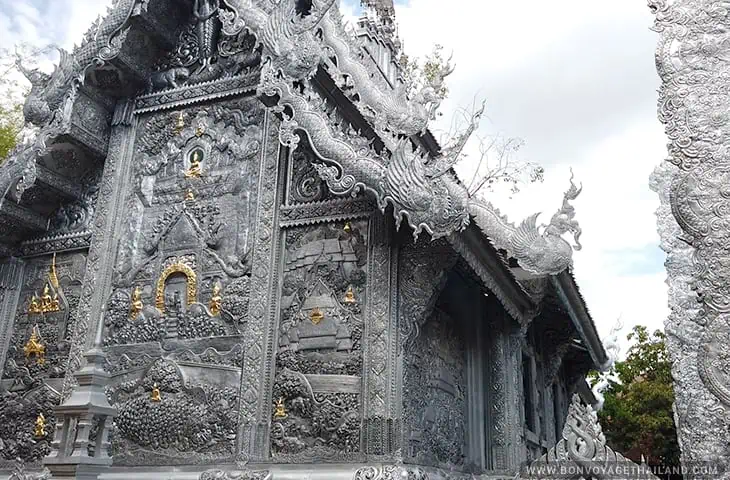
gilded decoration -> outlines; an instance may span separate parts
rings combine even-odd
[[[173,263],[166,268],[162,273],[157,283],[155,302],[156,308],[163,314],[166,307],[165,290],[166,282],[171,275],[178,273],[185,275],[187,279],[187,305],[193,305],[197,300],[197,276],[193,269],[183,263]]]
[[[3,356],[2,381],[0,385],[0,447],[0,469],[6,468],[8,464],[18,458],[28,463],[38,463],[50,450],[50,444],[54,437],[56,420],[53,409],[59,402],[59,389],[68,364],[68,354],[77,319],[69,313],[75,312],[80,300],[86,258],[84,253],[59,253],[54,261],[50,255],[26,260],[22,277],[17,278],[18,298],[23,299],[36,297],[37,314],[29,315],[27,302],[20,300],[15,307],[15,311],[5,310],[6,336],[0,331],[0,340],[5,339],[8,347]],[[41,307],[44,287],[49,289],[45,301],[46,307],[53,307],[56,299],[62,307],[59,312],[43,312]],[[45,420],[45,436],[34,435],[39,413]],[[4,292],[0,285],[0,298]]]
[[[222,304],[222,299],[221,292],[222,288],[219,281],[214,284],[212,295],[209,304],[209,310],[213,316],[219,316],[221,312]]]
[[[46,346],[42,342],[38,326],[37,325],[33,327],[30,338],[24,346],[23,351],[27,362],[33,357],[39,365],[43,365],[45,361]]]
[[[185,178],[200,178],[202,174],[202,169],[201,164],[204,158],[204,154],[202,149],[198,148],[194,148],[189,155],[189,167],[184,173]]]
[[[47,423],[43,413],[39,413],[34,425],[34,437],[38,438],[42,438],[47,435],[46,430],[46,425]]]
[[[60,285],[57,274],[56,259],[56,254],[54,253],[51,266],[47,275],[47,280],[40,296],[34,291],[28,303],[28,314],[40,314],[60,312],[62,310],[59,295]]]
[[[133,291],[131,298],[130,313],[130,317],[132,320],[136,319],[144,307],[142,300],[142,291],[140,287],[136,286]]]

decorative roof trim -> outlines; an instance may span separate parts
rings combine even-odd
[[[590,478],[598,480],[618,478],[654,480],[659,480],[645,464],[639,465],[608,447],[596,413],[591,406],[583,404],[578,394],[574,394],[569,409],[561,439],[544,455],[519,472],[518,479],[569,478]],[[559,469],[559,472],[569,472],[569,475],[551,474],[546,472],[550,467]]]

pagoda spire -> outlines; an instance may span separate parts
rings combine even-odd
[[[364,7],[373,9],[382,19],[388,17],[394,20],[395,18],[395,13],[393,0],[361,0],[361,3]]]
[[[361,0],[361,4],[364,8],[364,12],[357,21],[356,35],[363,40],[366,50],[370,55],[382,74],[391,85],[395,86],[400,76],[400,66],[399,62],[402,49],[402,43],[398,37],[397,25],[395,19],[395,12],[393,0]]]

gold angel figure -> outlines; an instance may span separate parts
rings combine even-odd
[[[141,298],[142,292],[139,286],[136,286],[132,294],[131,301],[130,312],[130,316],[133,320],[137,318],[139,314],[142,310],[144,306]]]
[[[152,402],[160,402],[161,400],[161,392],[156,382],[153,386],[151,393],[151,397],[150,397]]]
[[[212,297],[210,301],[209,306],[210,311],[213,316],[217,316],[221,314],[222,305],[221,286],[219,282],[216,282],[213,287]]]
[[[43,414],[40,412],[36,419],[34,429],[34,436],[37,438],[42,438],[46,436],[46,430],[45,432],[46,424],[46,420]]]

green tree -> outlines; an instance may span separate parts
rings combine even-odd
[[[4,161],[16,145],[21,131],[23,127],[24,123],[21,104],[17,103],[6,106],[0,105],[0,164]]]
[[[26,42],[22,42],[14,46],[12,50],[7,48],[0,48],[0,164],[4,161],[19,141],[20,135],[25,125],[22,109],[24,100],[29,92],[29,84],[17,67],[17,62],[21,61],[28,67],[32,68],[37,65],[39,61],[48,58],[54,48],[52,45],[40,47],[32,45]]]
[[[599,415],[603,430],[610,446],[635,461],[641,461],[642,455],[649,464],[679,465],[680,455],[672,407],[674,400],[671,372],[671,365],[666,350],[664,333],[658,330],[650,335],[645,326],[635,326],[626,338],[633,342],[624,361],[616,362],[614,369],[620,383],[612,381],[604,393],[605,403]]]

